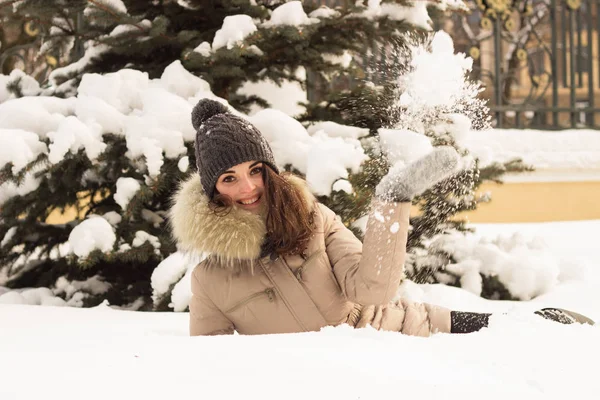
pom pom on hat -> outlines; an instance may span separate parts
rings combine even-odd
[[[223,114],[228,113],[228,108],[224,105],[214,100],[208,99],[201,99],[193,109],[191,114],[191,118],[193,127],[197,130],[202,124],[210,118],[218,114]]]

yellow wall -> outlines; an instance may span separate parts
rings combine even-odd
[[[467,217],[470,222],[506,223],[515,222],[540,222],[600,219],[600,181],[585,181],[581,182],[515,182],[500,184],[489,183],[481,185],[480,192],[491,192],[492,202],[479,204],[477,210],[459,215],[463,217]]]

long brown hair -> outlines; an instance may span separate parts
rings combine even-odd
[[[306,198],[301,188],[290,182],[291,173],[285,172],[278,174],[263,162],[264,197],[266,209],[266,226],[268,243],[278,255],[302,254],[306,248],[314,230],[314,214],[310,200]],[[230,197],[217,192],[210,203],[211,208],[216,215],[223,216],[229,214],[234,204]]]

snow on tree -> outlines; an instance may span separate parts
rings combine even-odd
[[[216,98],[257,126],[269,141],[281,167],[304,175],[315,194],[357,231],[375,186],[392,163],[409,162],[436,144],[455,144],[452,138],[482,115],[484,105],[476,102],[430,107],[410,91],[410,83],[423,78],[407,56],[386,62],[386,82],[375,84],[365,77],[365,44],[394,50],[401,56],[417,46],[402,33],[417,32],[414,37],[423,38],[429,20],[424,2],[384,1],[358,1],[344,8],[313,7],[294,0],[286,3],[247,0],[155,2],[119,0],[72,1],[66,9],[60,1],[41,2],[25,0],[13,4],[14,11],[33,15],[55,26],[44,49],[72,44],[74,36],[90,38],[82,58],[52,72],[48,84],[29,93],[12,85],[0,104],[0,137],[6,150],[0,152],[0,217],[0,261],[10,287],[53,287],[56,291],[67,282],[104,281],[102,294],[77,284],[76,304],[93,305],[107,298],[111,304],[132,308],[184,310],[189,299],[189,273],[203,255],[178,254],[169,232],[166,212],[177,184],[195,169],[190,111],[200,98]],[[414,220],[410,252],[425,260],[432,251],[421,246],[421,239],[455,228],[448,219],[465,207],[474,207],[474,183],[480,181],[476,167],[451,183],[442,183],[421,197],[425,204],[436,204],[439,210]],[[246,85],[250,82],[296,83],[304,88],[314,83],[308,76],[319,82],[319,99],[305,103],[305,113],[295,119],[269,105]],[[78,217],[62,225],[46,223],[49,215],[56,210],[75,209]],[[409,110],[426,107],[429,120],[419,126],[408,124]],[[336,86],[339,79],[350,79],[351,87],[340,91]],[[443,7],[461,7],[458,1],[427,3]],[[437,268],[451,260],[436,250]],[[467,91],[462,100],[472,100],[478,91]],[[448,46],[437,46],[450,59]],[[392,154],[393,144],[405,150]],[[446,199],[452,189],[458,200]],[[444,200],[426,200],[436,194]],[[407,104],[407,92],[414,103]]]

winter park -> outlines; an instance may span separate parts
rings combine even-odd
[[[597,399],[597,375],[600,347],[600,261],[600,0],[46,0],[0,0],[0,400],[173,398],[232,399],[440,399]]]

